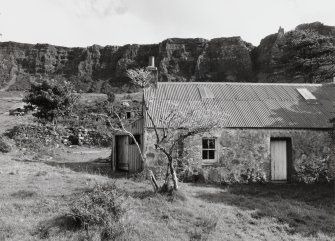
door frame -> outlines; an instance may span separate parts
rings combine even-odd
[[[272,180],[272,172],[271,174],[272,168],[271,169],[272,162],[271,143],[273,141],[286,141],[286,182],[290,183],[291,181],[293,167],[293,163],[292,158],[293,157],[292,139],[291,137],[270,137],[270,153],[271,157],[270,164],[270,181],[272,182],[276,182],[276,180]]]

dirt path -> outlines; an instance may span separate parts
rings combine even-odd
[[[1,89],[0,90],[1,91],[7,91],[14,83],[15,85],[17,75],[16,74],[12,74],[12,78],[10,80],[7,84],[6,87],[5,87]],[[11,71],[12,73],[12,70]]]

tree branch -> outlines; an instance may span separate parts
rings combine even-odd
[[[109,127],[113,130],[119,132],[124,133],[131,137],[136,145],[138,149],[143,163],[145,163],[145,159],[142,153],[142,150],[136,139],[132,133],[125,128],[119,115],[115,112],[113,112],[117,117],[120,123],[121,127],[122,128],[118,128],[114,127],[110,121],[110,117],[104,114],[92,114],[93,116],[97,116],[105,118],[105,120],[109,123]]]

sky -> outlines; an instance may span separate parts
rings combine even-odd
[[[335,25],[335,0],[201,0],[0,0],[0,41],[11,41],[35,44],[42,43],[71,47],[85,47],[95,44],[104,45],[144,44],[159,43],[165,39],[174,37],[185,38],[202,38],[209,39],[221,37],[241,36],[243,40],[250,42],[255,46],[259,45],[260,40],[270,34],[277,32],[280,26],[287,31],[294,29],[298,24],[319,21],[327,25]]]

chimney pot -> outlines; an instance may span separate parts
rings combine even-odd
[[[155,67],[155,65],[154,56],[149,56],[149,67]]]

